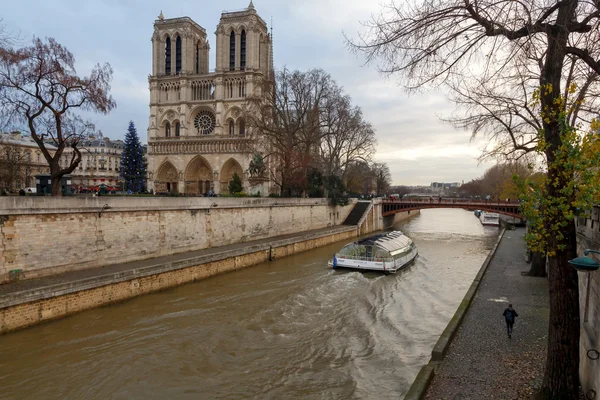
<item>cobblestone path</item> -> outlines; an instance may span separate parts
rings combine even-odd
[[[507,230],[486,272],[471,306],[428,390],[425,398],[430,400],[455,399],[527,399],[541,386],[545,362],[549,307],[548,302],[548,287],[546,279],[522,276],[521,272],[530,270],[525,260],[524,227],[513,231]],[[515,323],[512,338],[508,338],[502,313],[510,301],[519,315]]]

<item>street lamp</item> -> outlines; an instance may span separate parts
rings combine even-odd
[[[584,318],[584,322],[588,322],[589,298],[590,296],[591,276],[590,272],[594,272],[600,268],[600,263],[596,262],[592,257],[578,257],[568,261],[577,271],[583,272],[587,272],[586,299],[585,303]],[[589,249],[585,249],[584,252],[584,256],[587,256],[589,253],[600,254],[600,252]]]
[[[568,261],[573,267],[579,271],[584,272],[594,272],[600,268],[600,263],[596,262],[593,258],[589,257],[578,257]],[[589,249],[585,249],[584,252],[584,256],[586,256],[590,253],[600,254],[600,252]]]

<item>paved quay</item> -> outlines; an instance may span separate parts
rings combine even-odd
[[[505,232],[481,282],[477,292],[449,348],[448,352],[438,368],[424,398],[432,400],[457,399],[529,399],[534,392],[541,387],[545,365],[549,309],[548,300],[548,285],[546,279],[523,276],[521,272],[530,270],[525,260],[524,227]],[[507,336],[503,312],[510,301],[518,313],[511,340]]]
[[[81,283],[98,280],[97,285],[92,283],[91,287],[104,284],[101,278],[106,277],[122,276],[124,278],[135,275],[144,270],[151,272],[153,267],[181,264],[187,260],[197,260],[198,264],[204,260],[213,261],[267,248],[271,245],[291,243],[304,239],[319,237],[355,229],[355,226],[346,226],[342,225],[279,236],[246,242],[165,256],[125,263],[108,265],[108,266],[68,272],[57,275],[0,284],[0,308],[5,301],[19,298],[23,294],[42,291],[47,288],[69,285],[75,289]]]

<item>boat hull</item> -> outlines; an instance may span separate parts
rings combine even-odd
[[[499,218],[499,214],[495,213],[482,212],[479,217],[481,224],[487,226],[499,226],[500,224]]]
[[[356,260],[341,259],[336,257],[328,262],[328,265],[335,269],[352,269],[364,271],[375,271],[387,273],[394,273],[407,266],[413,262],[418,255],[418,251],[415,250],[401,259],[396,260],[393,262],[376,262]]]

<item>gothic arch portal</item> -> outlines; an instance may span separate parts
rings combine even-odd
[[[161,165],[157,171],[156,176],[155,188],[156,192],[178,192],[178,174],[176,169],[171,162],[165,160]]]
[[[208,161],[201,156],[196,156],[187,165],[184,176],[185,182],[185,193],[203,194],[213,189],[212,185],[213,177],[212,169]]]
[[[232,179],[234,174],[236,171],[243,184],[244,176],[243,170],[239,162],[234,159],[235,158],[231,158],[222,166],[220,174],[220,185],[221,193],[227,193],[229,189],[229,183]]]

